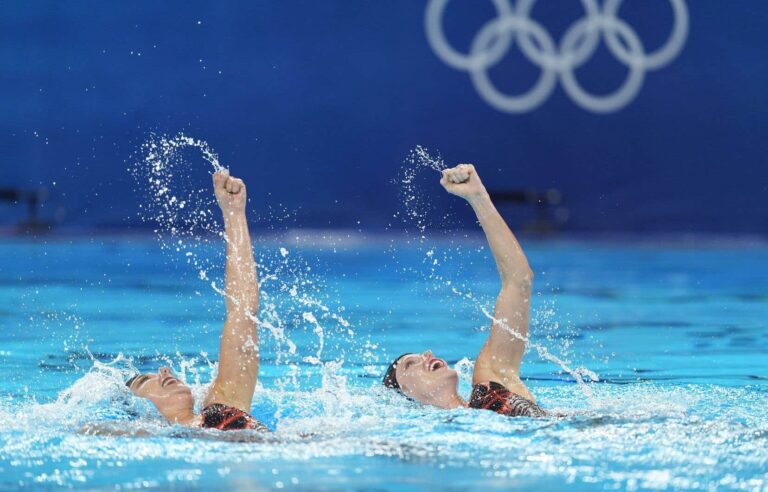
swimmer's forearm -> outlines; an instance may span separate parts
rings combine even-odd
[[[251,242],[247,220],[244,212],[235,212],[224,215],[225,231],[225,238],[227,246],[226,261],[226,288],[227,316],[236,318],[234,320],[245,321],[251,317],[255,317],[258,311],[259,293],[256,263],[254,261]]]
[[[484,231],[496,263],[501,279],[503,287],[516,286],[529,290],[533,278],[533,274],[523,250],[510,229],[493,204],[487,191],[467,198],[475,213]]]

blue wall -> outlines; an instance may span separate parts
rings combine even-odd
[[[66,207],[65,224],[80,226],[128,225],[135,221],[138,199],[126,168],[134,150],[150,131],[181,131],[208,141],[228,165],[249,180],[256,207],[271,199],[297,209],[301,225],[376,228],[386,225],[397,206],[397,190],[390,183],[408,150],[419,144],[440,150],[448,161],[475,161],[489,187],[556,187],[562,190],[572,215],[568,227],[574,230],[767,232],[768,226],[766,151],[768,64],[768,1],[689,0],[690,34],[681,55],[667,67],[648,73],[638,97],[623,110],[605,115],[591,113],[574,104],[559,85],[551,97],[535,111],[514,115],[498,112],[479,97],[466,73],[449,68],[432,52],[424,32],[425,2],[416,0],[181,2],[46,1],[4,0],[0,6],[0,185],[49,186],[52,204]],[[636,29],[648,50],[662,44],[673,23],[667,0],[626,0],[621,16]],[[446,12],[445,27],[455,45],[466,48],[478,28],[494,14],[489,2],[454,0]],[[604,93],[622,82],[626,70],[603,46],[577,74],[585,87]],[[577,1],[540,1],[533,14],[557,38],[582,13]],[[492,72],[494,79],[513,90],[523,90],[539,73],[513,50]],[[12,220],[8,205],[0,204],[0,222]]]

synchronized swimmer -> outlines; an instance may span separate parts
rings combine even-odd
[[[471,205],[485,233],[501,278],[501,289],[497,298],[489,336],[476,358],[473,376],[473,389],[468,402],[458,394],[458,373],[449,367],[445,360],[438,358],[429,350],[423,353],[407,353],[394,360],[384,375],[383,382],[384,386],[398,391],[412,400],[446,409],[465,407],[490,410],[509,416],[543,417],[547,414],[540,408],[520,377],[520,367],[528,337],[533,273],[517,240],[493,204],[473,165],[462,164],[444,171],[440,183],[448,192],[463,198]]]
[[[221,335],[218,368],[218,375],[211,385],[203,402],[201,415],[194,414],[194,398],[190,388],[174,376],[169,368],[163,367],[156,373],[143,374],[132,377],[126,384],[134,395],[150,400],[162,416],[172,423],[190,427],[211,428],[222,430],[250,430],[267,431],[267,427],[249,414],[259,371],[259,353],[256,315],[259,307],[259,289],[257,269],[252,250],[249,230],[245,212],[247,200],[246,187],[242,180],[232,177],[224,170],[213,174],[214,192],[224,218],[226,250],[225,286],[226,316]]]
[[[540,408],[520,377],[520,367],[528,336],[532,279],[533,275],[523,251],[509,228],[494,206],[474,167],[467,163],[443,171],[440,183],[448,192],[466,199],[473,209],[486,235],[501,278],[501,289],[497,299],[489,337],[478,354],[474,369],[472,394],[467,402],[457,393],[458,375],[443,359],[435,357],[431,351],[404,354],[393,361],[383,378],[383,384],[412,400],[446,409],[462,407],[491,410],[509,416],[543,417],[548,414]],[[249,414],[259,372],[258,326],[259,290],[258,278],[245,211],[247,200],[246,187],[242,180],[229,176],[228,171],[222,170],[213,174],[214,192],[224,218],[226,250],[225,289],[226,317],[221,334],[217,376],[205,396],[200,414],[195,414],[192,390],[164,366],[158,372],[136,375],[125,383],[134,395],[148,399],[169,423],[195,428],[268,431],[267,427]],[[86,432],[100,433],[99,426],[87,426]]]

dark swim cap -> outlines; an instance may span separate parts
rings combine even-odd
[[[395,359],[389,366],[382,380],[382,383],[385,387],[399,391],[402,391],[399,383],[396,377],[396,370],[399,360],[403,357],[410,354],[408,353],[404,353]]]

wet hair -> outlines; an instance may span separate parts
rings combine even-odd
[[[402,393],[401,387],[396,377],[396,369],[399,362],[404,356],[409,355],[409,353],[405,353],[394,359],[394,360],[389,366],[382,380],[382,384],[387,388],[393,389],[398,391]]]

